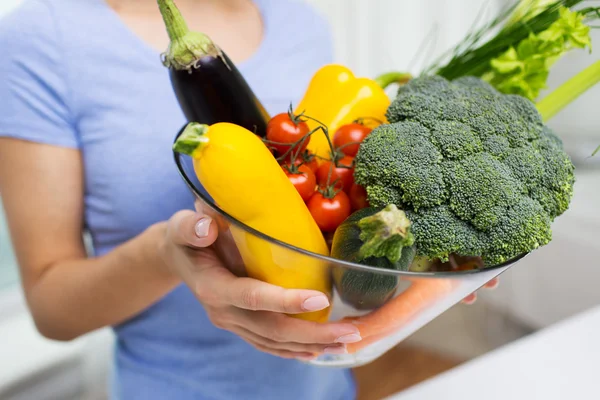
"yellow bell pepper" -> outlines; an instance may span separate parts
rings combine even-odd
[[[328,255],[329,251],[325,239],[301,197],[276,160],[258,136],[243,127],[229,123],[218,123],[210,126],[191,122],[174,145],[175,151],[190,155],[193,159],[195,173],[204,188],[220,208],[237,220],[270,237],[299,248],[322,255]],[[282,246],[232,223],[229,230],[243,261],[248,276],[286,288],[309,289],[316,290],[328,295],[332,302],[332,286],[328,264],[316,258]],[[299,318],[321,322],[327,321],[331,307],[324,310],[296,315]]]
[[[408,74],[392,73],[386,74],[375,80],[367,78],[356,78],[351,70],[344,66],[335,64],[331,64],[323,67],[314,75],[303,98],[296,108],[295,114],[303,113],[307,116],[315,119],[327,126],[330,138],[332,139],[337,129],[341,126],[362,118],[383,122],[386,122],[385,114],[390,104],[390,100],[383,88],[393,82],[397,82],[407,78]],[[308,146],[310,151],[323,158],[330,158],[331,151],[326,136],[321,132],[316,132],[312,136]],[[308,118],[307,122],[311,130],[317,128],[320,124]]]

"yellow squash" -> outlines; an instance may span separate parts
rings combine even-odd
[[[341,126],[362,118],[383,122],[386,122],[385,114],[390,104],[390,100],[383,87],[397,79],[401,74],[387,74],[388,80],[384,80],[383,86],[375,80],[367,78],[357,78],[346,66],[331,64],[323,67],[314,75],[302,100],[295,110],[297,114],[302,113],[319,121],[327,126],[331,139],[337,130]],[[319,156],[325,158],[330,158],[330,149],[325,135],[321,132],[313,134],[309,143],[308,149]],[[316,128],[320,125],[311,119],[307,121],[311,130]]]
[[[276,160],[258,136],[243,127],[228,123],[219,123],[209,126],[191,122],[175,145],[175,150],[193,156],[195,171],[200,182],[218,206],[237,220],[266,235],[299,248],[323,255],[329,254],[325,240],[304,202]],[[231,223],[230,230],[244,263],[249,276],[281,287],[318,290],[331,297],[331,281],[327,264],[317,259],[272,243]],[[298,315],[299,318],[322,322],[328,321],[329,309]]]

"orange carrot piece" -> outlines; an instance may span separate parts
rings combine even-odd
[[[353,353],[395,332],[399,329],[412,318],[431,304],[431,303],[452,291],[457,283],[454,279],[426,279],[421,278],[413,281],[412,285],[406,290],[394,298],[390,300],[380,308],[364,316],[356,318],[347,318],[342,322],[350,322],[356,325],[359,329],[363,340],[357,343],[347,344],[347,349],[349,353]]]

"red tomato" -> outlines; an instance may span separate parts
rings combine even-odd
[[[284,166],[283,169],[286,174],[302,198],[306,202],[314,194],[316,186],[316,178],[314,174],[310,168],[306,165],[302,165],[297,168],[298,173],[292,173],[288,168]]]
[[[358,152],[360,144],[364,139],[373,129],[358,123],[352,123],[341,126],[336,132],[334,136],[333,143],[335,148],[339,149],[348,156],[355,157]],[[354,143],[356,144],[349,144]]]
[[[297,165],[302,164],[308,166],[313,172],[316,176],[319,165],[317,159],[314,155],[307,150],[306,149],[303,153],[296,158],[295,163]]]
[[[355,183],[354,183],[351,188],[349,192],[349,196],[352,208],[354,211],[369,207],[366,190],[361,186]]]
[[[300,121],[293,121],[287,113],[280,113],[272,118],[268,123],[266,133],[266,139],[272,143],[267,143],[268,146],[275,149],[280,156],[290,150],[292,144],[301,140],[304,136],[308,134],[310,130],[306,122]],[[310,141],[310,136],[295,147],[292,151],[302,153]]]
[[[307,204],[310,212],[320,229],[324,232],[334,232],[340,224],[351,214],[351,207],[349,199],[345,192],[340,191],[332,198],[327,198],[321,192],[316,192],[310,199]]]
[[[317,183],[321,186],[326,186],[334,182],[339,179],[343,189],[347,192],[349,191],[353,183],[353,175],[354,171],[353,162],[353,157],[346,156],[338,161],[338,167],[333,166],[331,173],[331,177],[329,182],[327,182],[329,173],[332,165],[332,161],[327,161],[320,165],[317,172]]]

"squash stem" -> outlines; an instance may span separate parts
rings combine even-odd
[[[359,251],[361,260],[371,257],[387,257],[390,262],[395,263],[401,258],[403,248],[410,246],[414,243],[414,237],[410,230],[411,223],[404,211],[398,209],[395,205],[391,204],[375,214],[361,219],[357,224],[361,231],[359,237],[363,243]]]
[[[209,130],[209,126],[207,125],[193,122],[188,124],[176,141],[173,146],[173,150],[180,153],[190,156],[194,156],[194,154],[206,144],[210,140],[206,136]]]
[[[568,80],[536,104],[538,110],[541,115],[544,122],[549,120],[565,107],[590,88],[600,81],[600,61],[595,62]]]

